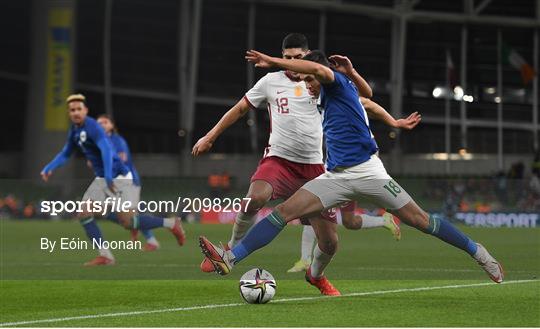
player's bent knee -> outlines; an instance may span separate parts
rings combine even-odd
[[[351,230],[357,230],[361,228],[362,224],[361,220],[360,220],[357,218],[353,218],[351,219],[343,220],[342,223],[345,228]]]
[[[329,255],[333,255],[337,252],[338,246],[338,236],[336,232],[331,232],[328,230],[323,228],[319,227],[317,230],[318,235],[318,240],[317,242],[320,249],[325,253]]]
[[[242,210],[243,208],[245,213],[253,213],[258,211],[268,202],[269,198],[268,196],[263,193],[251,193],[246,197],[250,200],[248,204],[246,200],[242,201]]]
[[[333,255],[337,252],[338,244],[338,240],[337,238],[333,238],[331,239],[319,240],[318,243],[320,250],[329,255]]]

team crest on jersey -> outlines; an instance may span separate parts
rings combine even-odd
[[[297,86],[294,88],[294,92],[295,96],[299,97],[302,96],[303,92],[302,88],[301,86]]]
[[[83,143],[86,141],[87,137],[86,130],[85,132],[84,130],[80,132],[79,136],[79,140]]]

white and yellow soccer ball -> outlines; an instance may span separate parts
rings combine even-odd
[[[275,296],[277,285],[275,279],[268,271],[258,268],[254,268],[245,273],[241,278],[239,284],[240,293],[242,297],[247,303],[254,304],[263,304],[268,302]]]

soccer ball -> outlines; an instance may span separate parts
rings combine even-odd
[[[242,297],[247,303],[254,304],[264,304],[271,300],[275,296],[277,285],[275,279],[269,272],[263,269],[254,268],[244,274],[241,278],[239,284],[240,293]]]

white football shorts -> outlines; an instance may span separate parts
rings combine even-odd
[[[318,197],[326,209],[348,201],[359,201],[364,200],[369,201],[380,207],[387,209],[400,209],[412,200],[408,193],[396,182],[392,178],[386,171],[382,162],[377,155],[372,155],[368,161],[355,166],[344,168],[337,168],[332,171],[328,171],[313,180],[306,183],[302,188],[312,193]]]
[[[131,206],[130,209],[136,209],[140,199],[140,186],[133,185],[133,180],[131,172],[130,172],[125,175],[120,175],[114,178],[113,182],[116,188],[116,193],[114,194],[110,191],[103,177],[96,177],[92,182],[85,192],[82,198],[82,201],[90,200],[93,201],[104,202],[108,197],[113,198],[120,199],[122,203],[129,201]]]

